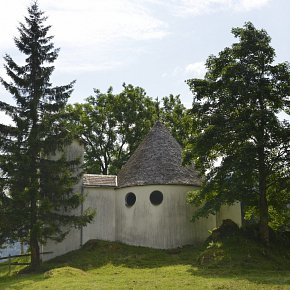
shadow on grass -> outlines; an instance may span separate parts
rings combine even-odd
[[[213,253],[217,259],[211,263],[205,264],[201,263],[200,258],[202,256],[204,248],[199,248],[192,246],[186,246],[180,249],[168,250],[159,250],[142,247],[129,246],[124,244],[99,241],[92,241],[86,245],[79,251],[75,251],[54,259],[44,264],[42,271],[46,271],[55,267],[69,266],[87,271],[109,264],[135,269],[148,269],[182,265],[188,265],[190,274],[206,278],[210,277],[247,280],[256,283],[282,285],[290,285],[290,266],[289,261],[285,255],[285,260],[276,257],[277,253],[264,253],[264,248],[258,248],[254,242],[243,240],[242,244],[238,241],[239,237],[234,237],[234,240],[230,239],[225,247],[221,250],[221,255]]]
[[[200,250],[200,254],[196,262],[198,266],[196,270],[192,269],[189,270],[190,274],[206,278],[212,278],[235,279],[244,280],[258,284],[281,286],[290,286],[290,250],[289,245],[278,243],[273,243],[269,247],[265,247],[255,239],[246,237],[245,234],[240,232],[233,235],[225,236],[216,240],[208,239]]]
[[[94,240],[85,245],[82,249],[71,252],[43,263],[39,274],[17,274],[16,272],[11,276],[0,277],[0,289],[4,289],[8,288],[15,289],[22,289],[23,285],[44,280],[47,273],[52,269],[66,267],[70,267],[87,271],[93,270],[108,265],[112,265],[116,267],[120,266],[131,269],[153,269],[170,266],[185,265],[190,265],[197,259],[199,251],[198,249],[192,246],[185,247],[181,249],[167,250],[159,250],[142,247],[129,246],[121,243]]]
[[[109,264],[116,266],[123,266],[129,268],[140,268],[147,269],[178,265],[191,265],[197,258],[199,254],[199,249],[192,246],[184,246],[186,247],[170,250],[160,250],[142,247],[131,246],[115,242],[109,242],[94,240],[85,245],[81,250],[74,251],[62,256],[53,259],[43,264],[42,271],[50,269],[56,265],[61,266],[69,266],[78,268],[86,271],[87,270],[94,269]]]
[[[207,278],[211,277],[247,280],[251,282],[266,284],[285,285],[290,285],[290,266],[288,256],[277,256],[277,248],[275,253],[270,252],[274,249],[269,249],[267,254],[264,248],[251,241],[247,241],[243,240],[242,245],[238,240],[238,236],[225,242],[225,246],[221,249],[210,249],[212,254],[217,258],[209,263],[201,263],[200,259],[205,249],[192,246],[186,246],[180,249],[168,250],[159,250],[141,247],[130,246],[119,243],[113,243],[101,241],[93,241],[84,246],[81,250],[72,252],[66,255],[57,258],[43,265],[43,272],[56,266],[69,266],[81,269],[86,271],[100,267],[109,264],[137,269],[148,269],[180,265],[185,265],[189,266],[189,271],[192,275]],[[220,250],[219,254],[216,250]]]
[[[274,258],[276,255],[264,255],[263,250],[251,245],[244,245],[244,248],[238,243],[231,242],[232,247],[224,247],[198,248],[191,246],[186,246],[181,249],[169,250],[158,250],[142,247],[135,247],[113,242],[98,241],[94,240],[87,244],[81,249],[56,258],[50,261],[43,263],[40,274],[32,275],[15,275],[12,277],[7,277],[0,281],[0,288],[5,289],[6,282],[11,289],[20,289],[24,285],[19,286],[20,282],[30,281],[37,282],[45,279],[43,273],[55,268],[68,267],[76,268],[85,271],[93,270],[107,265],[120,266],[131,269],[155,269],[165,267],[172,267],[181,265],[188,266],[183,270],[193,276],[205,278],[220,278],[232,280],[245,280],[253,283],[269,285],[282,286],[290,286],[290,264]],[[212,259],[207,262],[201,259],[206,252]]]

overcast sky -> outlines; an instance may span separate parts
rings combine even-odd
[[[40,9],[44,11],[48,17],[47,24],[52,25],[50,33],[55,36],[54,40],[55,46],[61,48],[52,79],[54,85],[63,85],[73,80],[77,81],[70,102],[81,102],[87,97],[93,94],[93,87],[105,91],[112,85],[116,93],[120,91],[123,82],[143,87],[149,96],[161,98],[170,94],[180,94],[185,105],[190,106],[193,98],[184,80],[194,77],[202,77],[204,73],[204,62],[210,54],[216,54],[227,46],[231,45],[235,40],[231,33],[231,27],[241,27],[247,21],[251,21],[258,28],[264,28],[272,38],[272,45],[276,50],[277,62],[290,61],[290,0],[80,0],[38,0]],[[6,78],[3,66],[3,57],[6,52],[19,62],[23,61],[23,56],[16,49],[12,38],[18,35],[17,27],[27,14],[27,7],[31,4],[31,0],[0,0],[0,57],[0,75]],[[0,99],[11,103],[11,98],[1,86],[0,91]]]

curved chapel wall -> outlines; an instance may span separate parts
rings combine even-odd
[[[186,195],[188,191],[192,189],[192,186],[180,185],[148,185],[146,186],[137,186],[122,188],[116,190],[116,240],[133,245],[165,249],[178,247],[184,245],[203,242],[209,235],[208,231],[216,226],[216,216],[211,216],[199,220],[193,223],[190,220],[195,209],[186,203]],[[157,205],[153,205],[150,201],[150,193],[156,190],[163,192],[163,200],[161,204]],[[133,206],[127,207],[125,203],[126,193],[133,192],[136,196],[136,201]]]

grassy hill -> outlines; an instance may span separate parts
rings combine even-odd
[[[115,243],[100,241],[91,241],[81,249],[62,256],[43,264],[41,272],[37,274],[17,274],[21,267],[13,267],[13,275],[7,276],[8,267],[0,267],[0,289],[290,289],[290,246],[286,243],[275,243],[269,248],[263,247],[244,232],[239,231],[233,234],[227,235],[216,231],[201,248],[189,246],[173,250],[156,250],[147,248],[130,246],[119,243]]]

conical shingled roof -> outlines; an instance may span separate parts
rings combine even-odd
[[[200,180],[197,173],[192,166],[190,167],[186,167],[182,166],[182,149],[180,145],[162,123],[158,121],[153,127],[144,140],[139,146],[125,165],[123,166],[118,175],[118,186],[123,187],[139,185],[152,185],[157,184],[161,185],[166,184],[200,185]]]

